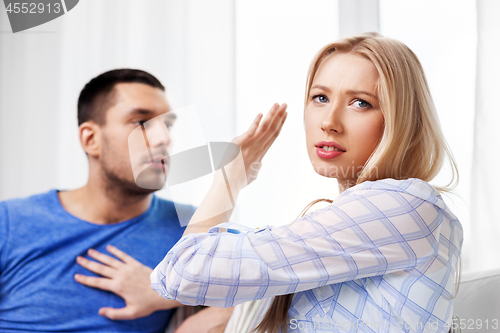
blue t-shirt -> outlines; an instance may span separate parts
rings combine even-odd
[[[78,273],[90,276],[97,276],[76,263],[76,257],[80,255],[92,260],[87,254],[87,250],[92,248],[109,255],[105,248],[107,244],[113,245],[130,255],[143,264],[153,268],[161,261],[169,250],[181,237],[185,228],[180,226],[174,203],[157,197],[153,195],[150,207],[146,212],[130,220],[110,225],[100,225],[87,222],[68,213],[61,205],[56,190],[52,190],[46,193],[36,195],[23,199],[16,199],[0,202],[0,332],[107,332],[164,332],[171,315],[171,310],[156,312],[149,316],[134,320],[114,321],[98,315],[98,310],[102,307],[120,308],[125,306],[124,299],[110,292],[93,288],[80,284],[74,280],[74,275]],[[189,217],[194,213],[195,206],[177,204]]]

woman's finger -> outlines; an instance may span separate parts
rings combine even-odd
[[[260,139],[269,129],[275,118],[277,112],[282,106],[277,105],[279,104],[274,104],[257,130],[255,136]]]
[[[270,122],[266,132],[264,135],[273,135],[279,127],[283,116],[286,111],[287,106],[284,102],[273,114],[273,116]]]
[[[232,142],[237,144],[241,146],[241,144],[249,139],[254,135],[256,131],[259,126],[260,121],[262,118],[263,114],[259,113],[254,120],[247,131],[241,135],[234,138]]]
[[[285,102],[280,108],[276,114],[273,120],[272,127],[271,125],[271,130],[274,132],[278,132],[279,134],[279,130],[283,121],[284,116],[285,118],[287,106]]]
[[[288,114],[289,113],[285,112],[282,119],[280,124],[274,135],[272,135],[263,147],[264,147],[264,149],[262,153],[262,157],[266,154],[268,150],[274,142],[281,131],[282,128],[284,124]]]
[[[276,115],[271,126],[266,133],[262,134],[262,137],[260,141],[260,145],[262,149],[261,156],[264,156],[265,153],[272,144],[276,138],[279,134],[286,118],[287,113],[286,110],[287,105],[283,104]]]
[[[261,113],[260,112],[254,120],[247,132],[248,136],[253,136],[255,132],[259,126],[260,121],[262,118],[263,114]]]
[[[234,138],[231,142],[238,144],[241,148],[244,143],[254,137],[258,140],[260,140],[262,135],[266,132],[269,127],[269,125],[273,118],[273,113],[280,108],[279,104],[275,103],[270,109],[264,121],[261,124],[261,120],[264,114],[259,113],[254,120],[247,131],[241,135]]]
[[[277,119],[276,123],[276,127],[274,135],[274,137],[277,137],[281,131],[288,114],[286,110],[286,105],[284,110],[282,114],[280,114],[280,118]]]
[[[251,163],[260,161],[269,147],[266,145],[271,145],[279,133],[283,123],[287,106],[285,103],[281,105],[274,104],[264,121],[259,125],[262,115],[260,114],[257,116],[247,132],[235,138],[232,142],[238,144],[242,150],[244,159],[246,164],[251,165]]]

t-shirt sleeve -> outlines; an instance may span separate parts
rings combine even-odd
[[[248,228],[232,223],[224,223],[213,228],[208,233],[192,234],[185,236],[176,244],[151,274],[152,288],[164,297],[174,299],[189,305],[201,304],[222,307],[229,307],[243,302],[277,295],[288,294],[336,283],[410,269],[435,258],[438,252],[438,241],[443,218],[442,208],[431,191],[423,196],[416,196],[403,190],[382,188],[367,188],[354,191],[346,191],[325,208],[307,214],[289,225],[277,227],[268,226],[258,230]]]

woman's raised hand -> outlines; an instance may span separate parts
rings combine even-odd
[[[240,147],[241,153],[244,163],[244,167],[246,174],[246,182],[243,186],[251,183],[256,178],[262,164],[261,161],[264,156],[279,134],[287,116],[286,110],[287,106],[285,103],[281,105],[275,103],[261,123],[262,114],[258,115],[245,133],[234,138],[231,142],[236,144]],[[231,173],[238,173],[237,166],[242,170],[241,163],[232,166],[228,165],[226,172]]]
[[[198,207],[191,219],[184,233],[184,236],[192,233],[205,232],[214,226],[220,223],[229,221],[237,200],[239,192],[242,188],[251,183],[256,177],[261,165],[261,160],[280,132],[287,115],[286,108],[286,104],[279,105],[275,104],[271,109],[263,121],[261,122],[262,115],[260,113],[252,123],[247,131],[241,135],[234,138],[231,143],[237,144],[240,148],[237,156],[234,157],[235,150],[229,148],[226,152],[229,162],[215,172],[214,181],[206,196]]]

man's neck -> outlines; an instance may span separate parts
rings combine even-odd
[[[138,216],[147,211],[151,203],[152,194],[136,195],[127,195],[123,192],[106,190],[97,186],[92,185],[90,182],[85,186],[75,190],[58,192],[59,199],[64,209],[73,215],[83,220],[96,224],[110,224],[122,222]]]

